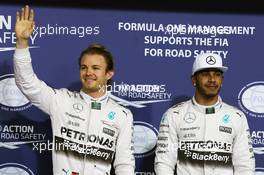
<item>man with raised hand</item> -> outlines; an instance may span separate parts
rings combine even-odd
[[[192,75],[192,84],[196,89],[193,98],[185,102],[177,104],[166,111],[162,118],[159,133],[156,151],[155,164],[155,171],[157,175],[173,175],[176,171],[178,175],[254,175],[255,167],[255,161],[247,120],[244,114],[238,109],[223,102],[219,94],[224,78],[224,73],[228,68],[222,65],[222,58],[218,55],[210,53],[206,53],[197,56],[193,64]]]
[[[93,44],[83,51],[79,57],[80,73],[80,78],[82,85],[80,92],[72,92],[67,89],[54,89],[48,86],[42,81],[38,79],[32,68],[31,59],[28,42],[30,36],[33,32],[34,26],[34,13],[32,9],[30,10],[28,5],[22,8],[21,13],[17,12],[16,17],[17,19],[15,29],[17,39],[14,57],[14,63],[15,79],[18,87],[34,105],[50,115],[52,127],[54,147],[53,152],[53,169],[54,175],[64,175],[65,172],[77,175],[109,175],[112,162],[116,175],[134,175],[135,162],[133,154],[132,136],[133,126],[133,118],[131,112],[127,109],[119,105],[108,96],[107,89],[107,85],[114,73],[113,68],[113,59],[111,53],[103,46],[99,44]]]

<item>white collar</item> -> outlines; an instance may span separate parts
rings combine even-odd
[[[92,102],[96,102],[104,104],[108,101],[109,95],[107,91],[103,96],[102,96],[98,98],[91,97],[91,96],[87,94],[82,91],[80,91],[81,96],[83,97],[86,102],[87,104],[88,102],[88,104]]]
[[[221,109],[222,105],[222,100],[220,96],[218,96],[218,99],[216,103],[212,105],[208,106],[198,104],[196,100],[195,101],[195,97],[191,98],[193,99],[191,100],[193,105],[195,109],[205,114],[209,114],[207,112],[207,110],[213,109],[215,111],[212,113],[216,113],[217,112]]]

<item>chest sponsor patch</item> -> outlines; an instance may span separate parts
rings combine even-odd
[[[84,159],[91,159],[95,161],[98,161],[103,162],[109,164],[112,162],[114,155],[115,152],[110,149],[106,147],[90,145],[91,144],[83,144],[76,142],[70,141],[72,140],[65,139],[61,137],[55,136],[55,150],[56,152],[60,152],[68,156],[77,157],[75,158]]]
[[[188,162],[192,164],[196,164],[203,167],[205,162],[207,165],[211,165],[232,166],[232,143],[223,142],[219,141],[208,140],[206,141],[180,141],[178,149],[178,157],[179,161],[184,162]]]
[[[104,133],[113,137],[115,135],[115,131],[105,127],[103,129],[103,133]]]
[[[91,108],[97,110],[101,110],[101,103],[96,102],[92,102],[91,104]]]
[[[222,132],[228,133],[231,134],[232,132],[232,128],[231,127],[219,126],[219,131]]]

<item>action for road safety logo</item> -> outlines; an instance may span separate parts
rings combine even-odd
[[[10,111],[20,111],[24,110],[28,108],[32,105],[29,101],[22,93],[18,88],[15,83],[15,79],[13,74],[8,74],[0,76],[0,106],[1,110]]]
[[[243,87],[238,96],[238,102],[239,106],[246,115],[253,117],[259,118],[263,118],[264,116],[264,81],[256,81],[258,82],[253,82]]]

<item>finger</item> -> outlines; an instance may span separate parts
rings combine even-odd
[[[18,11],[16,13],[16,22],[20,21],[20,15]]]
[[[29,32],[31,33],[29,34],[32,34],[35,28],[35,23],[33,22]]]
[[[30,11],[30,13],[29,20],[32,21],[34,21],[34,12],[32,8]]]
[[[24,10],[25,12],[24,8],[22,8],[21,13],[21,20],[24,20],[24,15],[25,14]]]
[[[25,7],[25,14],[24,19],[27,20],[29,19],[29,6],[27,4]]]
[[[35,22],[33,20],[31,28],[32,29],[31,33],[34,31],[35,27]]]

